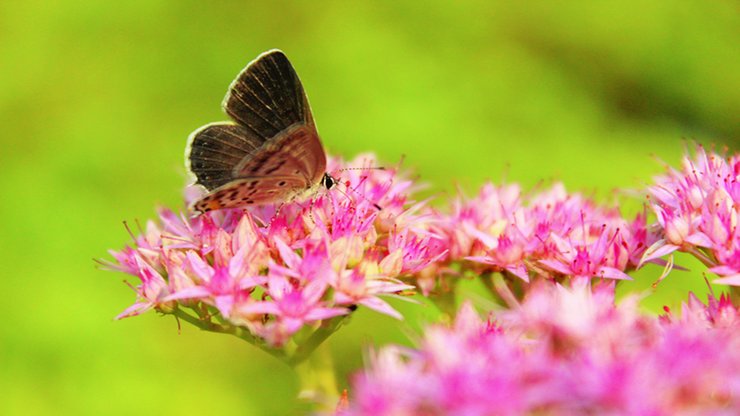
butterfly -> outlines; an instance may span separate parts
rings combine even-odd
[[[307,191],[320,186],[330,189],[337,181],[325,171],[327,162],[303,87],[293,67],[283,52],[275,49],[263,53],[247,65],[231,84],[222,104],[223,109],[232,121],[210,123],[194,131],[189,137],[185,155],[187,168],[197,178],[195,183],[202,186],[209,192],[192,205],[193,209],[202,213],[214,210],[288,201]]]

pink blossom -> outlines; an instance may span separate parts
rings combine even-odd
[[[299,330],[347,313],[359,305],[399,318],[400,314],[379,297],[401,293],[414,288],[400,280],[428,267],[447,252],[442,238],[431,231],[430,215],[422,209],[425,204],[409,201],[407,192],[415,186],[392,169],[353,169],[377,165],[370,155],[345,164],[335,159],[329,160],[329,170],[337,179],[336,191],[321,191],[308,200],[290,201],[282,205],[257,207],[249,210],[227,209],[192,217],[165,209],[159,211],[160,222],[149,222],[144,232],[134,238],[134,245],[113,253],[114,262],[104,262],[107,268],[137,276],[143,282],[136,288],[137,302],[119,317],[133,316],[152,308],[165,312],[188,313],[197,322],[239,327],[275,346],[283,345]],[[197,193],[190,190],[186,192],[188,198],[198,198]],[[347,165],[354,170],[342,170]]]
[[[155,308],[161,311],[168,311],[172,309],[174,304],[167,299],[169,292],[166,280],[136,252],[128,251],[131,257],[125,262],[135,264],[135,272],[141,280],[141,284],[136,287],[131,286],[137,292],[137,302],[122,312],[115,318],[120,319],[138,315],[150,309]]]
[[[635,268],[647,245],[656,239],[646,230],[644,214],[631,221],[624,219],[615,208],[602,207],[578,194],[568,194],[561,183],[542,192],[524,196],[517,186],[495,186],[488,184],[481,189],[479,196],[469,199],[458,198],[454,203],[451,216],[439,215],[440,220],[435,232],[445,237],[450,250],[445,260],[449,262],[468,260],[464,265],[478,273],[489,272],[505,272],[528,282],[532,276],[546,277],[629,279],[626,272]]]
[[[740,155],[736,154],[726,159],[722,154],[712,152],[708,153],[699,146],[694,157],[685,156],[682,162],[682,170],[669,169],[666,175],[656,178],[655,183],[649,190],[652,197],[652,207],[656,214],[662,237],[645,252],[642,262],[656,259],[678,250],[688,252],[697,257],[708,266],[710,271],[722,277],[715,282],[740,286],[740,231],[737,226],[740,209]]]
[[[568,414],[634,414],[657,415],[682,414],[734,414],[740,406],[740,320],[722,318],[722,324],[708,324],[709,319],[660,319],[639,314],[635,298],[628,298],[618,306],[613,305],[613,284],[594,287],[582,284],[569,288],[558,285],[539,283],[530,290],[520,309],[501,312],[493,315],[499,324],[481,320],[469,304],[463,306],[452,326],[428,326],[418,349],[386,347],[371,354],[366,369],[354,378],[348,408],[337,413],[344,415],[383,415],[462,414],[467,415]],[[721,306],[705,306],[693,299],[684,308],[689,316],[710,315],[737,316],[737,309],[724,300]]]
[[[604,226],[596,241],[589,245],[573,243],[562,239],[555,234],[551,235],[552,240],[557,248],[555,258],[539,260],[541,264],[556,272],[576,279],[597,277],[615,279],[623,279],[632,280],[629,276],[620,270],[619,265],[623,268],[627,265],[615,263],[615,258],[618,262],[618,256],[610,255],[610,251],[619,250],[620,246],[616,239],[617,235],[612,233]]]

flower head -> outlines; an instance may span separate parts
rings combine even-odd
[[[682,170],[669,168],[666,175],[656,178],[655,183],[649,190],[652,200],[652,207],[655,212],[662,237],[645,252],[643,262],[659,258],[677,250],[691,253],[710,267],[710,271],[722,277],[717,282],[740,286],[740,230],[737,225],[740,212],[740,155],[736,154],[730,157],[714,152],[706,152],[704,148],[698,146],[694,158],[684,156]]]
[[[543,192],[524,196],[518,187],[486,184],[475,198],[467,199],[458,198],[453,205],[452,215],[441,215],[437,232],[445,237],[450,250],[446,258],[448,262],[465,259],[469,267],[479,273],[488,271],[508,273],[526,282],[534,275],[548,278],[565,277],[577,279],[605,278],[610,279],[629,279],[625,272],[635,267],[646,247],[653,239],[646,229],[644,215],[639,215],[632,221],[625,220],[616,209],[605,208],[578,194],[568,194],[562,184],[557,184]]]
[[[410,206],[406,192],[413,186],[411,182],[403,179],[393,170],[344,170],[337,174],[339,192],[323,191],[306,201],[289,201],[280,206],[262,206],[252,210],[232,209],[211,212],[192,218],[161,209],[159,222],[150,222],[145,233],[136,237],[133,246],[113,254],[115,261],[107,264],[109,268],[137,276],[142,282],[135,289],[140,300],[120,317],[133,316],[153,307],[164,313],[180,309],[194,311],[200,319],[216,319],[221,322],[242,327],[272,345],[283,345],[301,328],[348,313],[354,306],[363,305],[400,319],[400,314],[379,297],[412,289],[399,279],[423,269],[445,253],[441,239],[429,231],[428,218],[415,206]],[[374,164],[372,157],[367,156],[348,164],[355,167]],[[330,171],[339,171],[345,164],[332,158],[329,164]],[[191,191],[188,198],[198,198]]]
[[[660,319],[639,314],[633,298],[615,307],[613,285],[598,286],[580,285],[568,288],[554,284],[536,284],[519,309],[495,314],[496,324],[480,319],[469,304],[463,306],[452,326],[428,326],[418,349],[387,347],[372,354],[366,369],[355,377],[348,409],[340,411],[341,415],[450,414],[482,415],[491,414],[730,414],[740,407],[740,321],[725,319],[722,325],[707,325],[707,320],[699,327],[693,319]],[[687,314],[706,313],[717,308],[692,301]],[[736,314],[736,308],[725,303],[726,314]]]

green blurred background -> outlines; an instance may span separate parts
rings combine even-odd
[[[663,169],[651,154],[675,165],[687,140],[728,145],[735,151],[740,133],[740,49],[738,7],[735,1],[573,2],[390,2],[224,2],[147,1],[7,1],[0,3],[0,120],[2,124],[0,232],[4,296],[0,311],[6,323],[0,330],[0,414],[293,414],[299,409],[293,400],[298,388],[293,374],[279,362],[233,338],[202,333],[187,325],[179,335],[174,320],[151,314],[119,322],[111,319],[135,300],[122,275],[96,270],[92,261],[130,241],[120,221],[152,218],[157,203],[179,208],[184,181],[183,150],[187,134],[204,123],[225,118],[218,106],[231,80],[245,64],[266,49],[281,48],[288,54],[302,79],[327,149],[346,158],[370,150],[390,165],[406,155],[405,165],[414,169],[440,199],[446,198],[456,185],[473,192],[485,179],[517,181],[530,189],[541,181],[562,180],[569,187],[609,200],[615,187],[638,188]],[[430,307],[400,305],[412,318],[399,327],[393,320],[360,309],[350,325],[330,340],[341,380],[362,364],[362,351],[367,345],[409,341],[406,333],[433,314]],[[677,307],[689,286],[704,291],[698,273],[675,273],[657,289],[651,310],[664,302]],[[656,267],[639,273],[634,287],[646,288],[659,272]]]

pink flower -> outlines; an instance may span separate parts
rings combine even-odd
[[[138,315],[150,309],[155,308],[162,312],[167,312],[172,310],[175,305],[166,298],[169,293],[167,283],[164,278],[137,253],[129,251],[131,257],[125,262],[135,264],[135,273],[141,280],[141,284],[136,287],[131,286],[137,292],[137,302],[118,315],[115,319],[120,319]]]
[[[618,256],[611,255],[610,251],[620,250],[620,245],[616,240],[617,235],[613,233],[604,226],[601,234],[594,243],[589,245],[583,244],[576,244],[564,240],[554,234],[550,237],[558,248],[555,258],[539,260],[541,264],[556,272],[573,277],[574,279],[595,277],[632,280],[629,276],[620,270],[619,265],[623,269],[627,264],[614,263]]]
[[[703,310],[705,318],[660,319],[639,314],[636,299],[630,297],[615,307],[613,284],[595,287],[581,283],[571,288],[540,282],[531,289],[521,308],[496,314],[497,325],[481,320],[468,304],[463,306],[452,326],[428,326],[418,349],[386,347],[372,354],[365,370],[355,377],[348,408],[337,412],[342,415],[451,414],[479,415],[554,414],[735,414],[740,407],[740,320],[722,318],[722,324],[708,324],[710,315],[736,316],[738,311],[725,300],[705,306],[693,299],[686,308],[688,316],[699,316]]]
[[[364,274],[359,268],[349,270],[342,271],[343,275],[337,276],[332,285],[336,290],[334,297],[335,302],[339,305],[362,305],[379,312],[393,317],[397,319],[402,319],[401,314],[394,309],[386,302],[377,296],[380,295],[389,295],[413,289],[413,286],[407,285],[396,279],[386,278]]]
[[[446,248],[442,239],[431,231],[430,216],[422,210],[423,204],[410,204],[406,194],[414,185],[391,169],[341,170],[346,164],[331,158],[328,169],[337,177],[336,190],[320,192],[309,200],[288,202],[279,206],[262,206],[251,210],[233,209],[212,212],[192,218],[162,208],[159,213],[160,222],[148,222],[146,232],[134,237],[134,246],[113,254],[114,262],[103,262],[107,268],[134,275],[143,281],[136,289],[137,303],[125,311],[120,317],[137,315],[148,309],[177,313],[191,322],[200,323],[207,329],[215,325],[230,325],[233,333],[239,328],[274,346],[282,346],[299,330],[347,313],[356,306],[362,305],[398,318],[400,314],[379,297],[401,293],[414,288],[398,279],[410,276],[428,267],[445,254]],[[347,165],[353,168],[376,165],[372,157],[365,156]],[[198,198],[195,193],[187,191],[188,198]]]
[[[695,158],[684,157],[682,170],[668,169],[667,175],[655,179],[656,184],[648,189],[653,199],[652,205],[657,217],[658,224],[662,232],[662,238],[650,246],[644,255],[642,262],[654,260],[678,250],[691,253],[708,266],[710,271],[723,277],[715,282],[740,286],[740,231],[737,226],[740,212],[740,156],[736,154],[729,158],[717,153],[708,153],[701,147],[697,147]]]
[[[268,291],[271,300],[265,301],[246,302],[239,305],[237,311],[238,316],[258,314],[271,315],[275,320],[273,329],[277,334],[270,331],[260,335],[265,336],[272,344],[281,345],[293,334],[301,328],[304,324],[330,318],[348,313],[348,309],[323,306],[321,299],[326,291],[327,283],[322,281],[314,281],[307,284],[303,287],[295,287],[287,277],[272,276],[269,280]]]
[[[665,322],[677,325],[689,326],[693,326],[700,330],[704,330],[707,328],[736,328],[740,323],[740,310],[732,304],[728,295],[722,294],[718,300],[712,292],[708,296],[708,300],[706,305],[701,302],[693,293],[690,293],[688,301],[682,304],[681,313],[679,317],[674,317],[666,307],[667,314],[661,317]]]
[[[491,272],[504,272],[529,282],[531,276],[550,278],[595,278],[628,279],[626,272],[634,268],[645,249],[654,239],[646,229],[644,215],[639,215],[630,222],[623,218],[617,210],[601,207],[578,194],[568,194],[562,184],[556,184],[550,189],[531,195],[522,195],[518,187],[508,186],[497,188],[487,183],[477,197],[465,201],[458,199],[453,206],[453,213],[447,217],[441,214],[437,233],[447,239],[450,251],[445,260],[449,263],[465,259],[472,262],[462,264],[478,273]]]
[[[479,236],[484,235],[495,236],[503,230],[520,206],[521,190],[517,185],[509,185],[497,187],[489,182],[482,187],[478,196],[471,199],[465,199],[459,196],[452,204],[452,213],[446,219],[442,225],[442,230],[449,240],[450,258],[457,259],[483,254],[483,246]]]
[[[190,277],[193,284],[181,288],[165,299],[167,300],[199,300],[216,307],[221,315],[230,319],[234,305],[249,298],[253,288],[265,283],[267,279],[262,276],[249,274],[244,260],[248,252],[242,248],[236,255],[230,259],[227,265],[212,267],[192,251],[187,252],[187,266],[180,270],[173,268],[169,268],[172,278],[181,272]]]
[[[475,233],[480,240],[486,246],[487,250],[486,255],[480,256],[469,256],[464,259],[492,266],[492,271],[506,271],[528,283],[529,281],[529,271],[524,263],[527,258],[525,250],[526,244],[524,237],[519,230],[512,226],[512,230],[510,234],[504,233],[495,238],[496,239],[484,234]],[[512,233],[515,237],[511,237]]]

